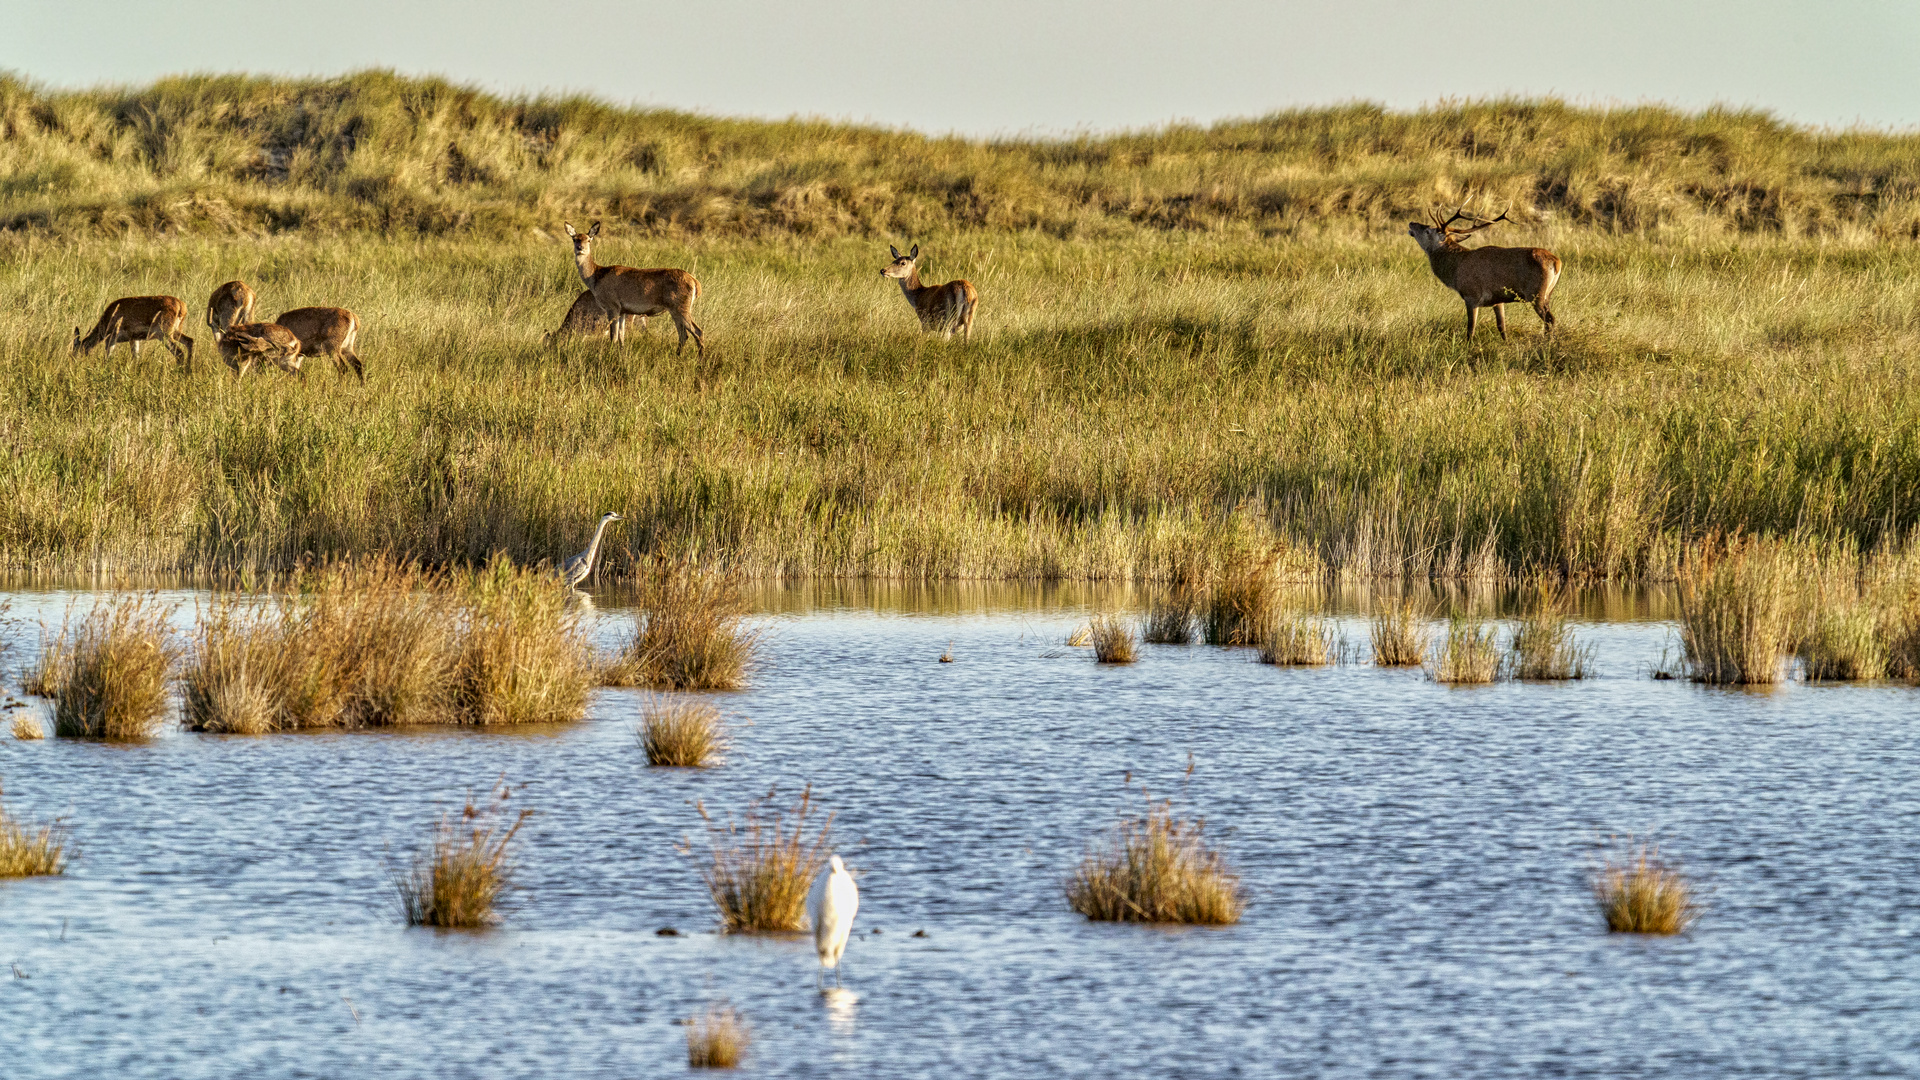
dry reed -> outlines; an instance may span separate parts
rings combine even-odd
[[[68,834],[66,826],[58,820],[37,825],[13,816],[0,802],[0,878],[10,878],[59,874],[63,872]]]
[[[669,690],[728,690],[742,687],[759,644],[759,631],[742,624],[748,611],[736,575],[715,571],[704,571],[687,564],[656,560],[640,568],[636,586],[638,612],[633,635],[619,656],[601,669],[600,683],[610,686],[646,686]]]
[[[1146,643],[1191,645],[1195,637],[1196,603],[1190,590],[1183,587],[1151,602],[1143,622],[1142,637]]]
[[[45,738],[45,730],[36,718],[26,712],[18,712],[13,717],[9,725],[10,733],[15,740],[24,741],[39,740]]]
[[[1206,844],[1203,821],[1174,819],[1168,802],[1150,806],[1145,818],[1124,818],[1084,859],[1065,887],[1071,909],[1097,921],[1225,925],[1237,922],[1246,904],[1244,889],[1220,853]]]
[[[457,821],[443,816],[434,829],[430,850],[417,856],[410,867],[394,874],[394,888],[402,915],[409,925],[467,929],[488,926],[497,921],[496,907],[511,885],[514,868],[508,847],[533,811],[529,808],[509,811],[510,789],[503,778],[485,803],[477,803],[471,793]]]
[[[1796,651],[1804,663],[1804,675],[1810,681],[1854,681],[1878,679],[1888,673],[1890,651],[1881,633],[1882,614],[1862,600],[1840,600],[1822,608],[1810,617],[1810,627],[1798,643]]]
[[[1208,644],[1224,646],[1253,646],[1258,644],[1274,616],[1277,597],[1270,561],[1247,559],[1226,568],[1213,583],[1200,619],[1203,640]]]
[[[564,722],[581,717],[594,677],[593,658],[575,610],[551,577],[515,566],[511,560],[497,553],[484,568],[458,578],[458,590],[462,605],[460,653],[454,667],[454,698],[463,721],[481,725]]]
[[[1369,621],[1369,634],[1373,664],[1382,667],[1406,667],[1419,666],[1424,662],[1426,649],[1425,633],[1419,625],[1420,611],[1412,599],[1384,601],[1375,611]]]
[[[687,1048],[689,1066],[695,1068],[734,1068],[740,1063],[751,1041],[750,1031],[736,1010],[724,1002],[710,1006],[704,1017],[688,1021]]]
[[[717,824],[702,803],[695,806],[706,825],[709,855],[701,874],[718,908],[724,932],[788,932],[801,930],[805,923],[805,899],[815,876],[826,861],[832,817],[830,813],[811,840],[805,836],[812,807],[810,785],[791,809],[768,812],[764,808],[775,796],[775,792],[749,803],[741,825],[730,817],[724,825]]]
[[[718,709],[704,702],[653,696],[643,704],[643,720],[636,732],[648,762],[651,766],[698,768],[720,763],[722,755],[730,742],[727,727]]]
[[[1699,916],[1700,908],[1693,898],[1693,888],[1679,868],[1660,859],[1657,847],[1644,844],[1630,847],[1621,858],[1610,857],[1594,873],[1592,891],[1610,932],[1662,935],[1673,935],[1685,931]]]
[[[171,610],[150,594],[126,594],[98,604],[75,628],[69,621],[44,645],[38,665],[22,679],[27,691],[54,699],[54,731],[57,736],[99,738],[114,741],[140,740],[156,734],[164,722],[168,683],[180,650],[168,624]]]
[[[1321,666],[1333,663],[1339,652],[1333,633],[1322,620],[1297,613],[1288,613],[1273,620],[1259,643],[1260,651],[1259,658],[1262,663],[1283,666]]]
[[[1736,539],[1728,544],[1704,546],[1679,576],[1680,638],[1683,660],[1693,681],[1717,684],[1768,684],[1779,680],[1781,662],[1790,642],[1789,575],[1793,568],[1782,545],[1751,539]]]
[[[1105,664],[1132,664],[1137,658],[1136,640],[1133,627],[1130,622],[1116,617],[1101,615],[1093,618],[1088,628],[1096,661]]]
[[[1446,634],[1438,643],[1428,671],[1435,681],[1452,684],[1483,684],[1493,682],[1499,675],[1501,660],[1496,628],[1482,618],[1456,614],[1450,618]]]
[[[1533,608],[1516,623],[1509,645],[1509,664],[1513,677],[1524,680],[1541,681],[1582,679],[1588,676],[1594,650],[1593,645],[1582,645],[1573,637],[1567,610],[1569,605],[1565,594],[1555,587],[1543,584],[1538,588]]]

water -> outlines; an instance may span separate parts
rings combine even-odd
[[[1588,624],[1601,675],[1585,683],[1448,689],[1405,670],[1262,668],[1245,651],[1149,646],[1136,666],[1105,669],[1060,641],[1085,616],[1074,593],[1011,609],[995,593],[930,604],[792,594],[769,602],[766,663],[749,690],[720,700],[745,721],[726,767],[700,772],[647,769],[633,736],[637,696],[603,692],[584,722],[534,731],[421,731],[235,738],[174,734],[140,746],[0,740],[0,777],[15,811],[69,817],[78,851],[65,877],[0,883],[0,965],[1,1058],[7,1077],[654,1076],[685,1069],[683,1019],[729,999],[754,1027],[749,1070],[771,1076],[1908,1076],[1920,1074],[1920,696],[1906,687],[1794,687],[1739,693],[1647,679],[1671,628],[1650,620]],[[725,812],[777,786],[783,800],[811,782],[863,893],[842,996],[818,995],[810,941],[718,936],[697,861],[675,845],[702,838],[693,800]],[[1091,924],[1065,908],[1061,884],[1094,833],[1143,804],[1141,787],[1209,820],[1254,900],[1237,927],[1177,930]],[[538,812],[523,832],[521,885],[504,928],[476,935],[403,928],[390,901],[389,875],[439,814],[504,773]],[[1606,935],[1586,890],[1597,837],[1650,832],[1708,887],[1706,916],[1683,938],[1655,940]],[[16,596],[15,614],[59,616],[61,596]]]

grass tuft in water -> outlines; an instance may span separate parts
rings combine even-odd
[[[1273,619],[1277,602],[1277,592],[1269,564],[1265,561],[1248,559],[1226,568],[1214,582],[1200,619],[1203,640],[1209,645],[1230,646],[1256,646]]]
[[[1203,821],[1175,819],[1167,802],[1149,806],[1145,818],[1125,818],[1088,853],[1065,887],[1071,909],[1097,921],[1224,925],[1237,923],[1245,907],[1245,895],[1237,875],[1230,870],[1221,854],[1206,844]]]
[[[1697,919],[1701,910],[1693,898],[1693,888],[1679,868],[1660,859],[1657,847],[1644,844],[1630,847],[1621,858],[1610,857],[1594,874],[1592,890],[1610,932],[1663,935],[1683,933]]]
[[[1770,684],[1779,680],[1782,659],[1790,642],[1789,576],[1794,567],[1780,545],[1751,539],[1701,547],[1699,556],[1684,568],[1678,580],[1682,658],[1693,681],[1714,684]]]
[[[410,868],[395,875],[394,886],[401,912],[408,925],[464,929],[484,927],[497,921],[496,907],[511,883],[513,868],[509,850],[512,841],[533,811],[529,808],[514,810],[508,806],[512,792],[503,778],[485,802],[478,802],[470,795],[457,821],[444,816],[435,827],[430,850],[417,856]]]
[[[805,898],[828,853],[831,813],[811,838],[807,837],[809,817],[813,812],[810,785],[790,809],[767,811],[766,806],[775,798],[775,792],[749,803],[741,824],[730,817],[723,826],[715,821],[702,803],[695,805],[706,825],[710,857],[701,874],[718,908],[725,932],[793,932],[805,926]]]
[[[687,1040],[688,1063],[691,1068],[734,1068],[740,1063],[751,1041],[750,1031],[737,1011],[724,1002],[710,1007],[704,1017],[688,1021]]]
[[[1446,636],[1439,642],[1428,673],[1437,682],[1453,684],[1484,684],[1493,682],[1499,675],[1501,660],[1496,628],[1484,618],[1456,614],[1450,618]]]
[[[1878,679],[1888,673],[1888,649],[1881,635],[1881,615],[1869,604],[1859,601],[1842,601],[1829,606],[1824,606],[1812,615],[1810,628],[1799,643],[1796,651],[1803,661],[1805,678],[1811,681],[1857,681]]]
[[[0,802],[0,878],[58,875],[63,872],[68,833],[64,824],[58,821],[39,824],[28,822],[14,816]]]
[[[1517,622],[1510,641],[1508,660],[1513,677],[1524,680],[1541,681],[1582,679],[1587,677],[1592,661],[1594,646],[1580,644],[1572,635],[1566,596],[1558,587],[1543,584],[1537,590],[1533,608]]]
[[[643,704],[643,721],[636,732],[650,766],[699,768],[721,763],[721,757],[729,743],[727,727],[718,709],[704,702],[654,696]]]
[[[1143,622],[1142,637],[1146,643],[1190,645],[1195,640],[1196,603],[1191,591],[1183,587],[1151,602]]]
[[[565,591],[552,576],[521,567],[497,553],[483,569],[460,577],[457,581],[464,610],[461,617],[462,641],[457,663],[454,699],[464,722],[482,725],[565,722],[582,716],[594,677],[592,653]]]
[[[1369,635],[1373,664],[1380,667],[1413,667],[1425,663],[1426,636],[1421,626],[1421,612],[1412,599],[1382,601],[1369,620]]]
[[[14,715],[9,726],[11,736],[17,741],[31,741],[45,739],[46,731],[36,718],[26,712],[19,712]]]
[[[637,581],[639,611],[633,636],[619,656],[601,669],[600,682],[608,686],[646,686],[669,690],[732,690],[743,686],[759,643],[759,632],[742,624],[748,610],[735,574],[701,570],[686,564],[657,560],[641,568]]]
[[[1096,661],[1105,664],[1131,664],[1137,660],[1136,640],[1133,627],[1130,622],[1117,617],[1102,615],[1093,618],[1088,628]]]
[[[76,627],[67,622],[44,646],[38,665],[22,679],[25,690],[54,700],[54,731],[57,736],[127,741],[146,739],[157,733],[164,721],[169,679],[180,650],[167,623],[171,610],[151,594],[126,594],[98,604]]]
[[[1261,641],[1259,658],[1262,663],[1283,666],[1323,666],[1335,662],[1338,652],[1334,636],[1322,620],[1298,613],[1288,613],[1276,618],[1269,626]]]

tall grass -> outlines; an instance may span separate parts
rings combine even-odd
[[[649,765],[669,767],[700,768],[717,763],[729,744],[728,730],[717,708],[703,702],[656,697],[643,704],[642,721],[637,734]]]
[[[478,801],[470,794],[457,820],[443,816],[435,827],[428,851],[417,855],[409,867],[394,874],[395,895],[407,925],[470,929],[496,923],[498,904],[511,885],[514,869],[510,848],[515,837],[534,810],[508,807],[512,792],[503,778],[487,799]]]
[[[1426,633],[1422,627],[1422,611],[1412,599],[1378,601],[1369,620],[1369,641],[1373,664],[1382,667],[1413,667],[1425,663]]]
[[[751,1041],[750,1031],[738,1012],[724,1002],[711,1006],[703,1017],[688,1021],[687,1038],[688,1063],[691,1068],[734,1068],[740,1063]]]
[[[28,692],[53,699],[54,732],[59,736],[126,741],[150,738],[164,725],[169,679],[181,651],[168,624],[171,610],[151,594],[123,594],[96,605],[76,626],[70,619],[44,643],[38,664],[25,675],[22,683]]]
[[[1796,567],[1793,555],[1779,544],[1747,539],[1705,549],[1679,579],[1680,635],[1683,661],[1694,681],[1722,684],[1770,684],[1780,679],[1782,663],[1792,639],[1789,577]]]
[[[1131,664],[1137,659],[1136,639],[1132,623],[1118,617],[1103,615],[1094,617],[1090,624],[1091,643],[1098,663],[1109,664]]]
[[[734,690],[743,685],[759,643],[759,631],[744,624],[747,609],[736,576],[659,559],[644,567],[636,581],[638,610],[633,634],[619,655],[599,672],[603,686],[647,686],[669,690]]]
[[[719,911],[725,932],[792,932],[804,927],[806,894],[827,857],[832,814],[809,836],[809,817],[814,812],[809,785],[791,808],[768,810],[776,792],[749,803],[740,823],[729,817],[724,825],[716,822],[701,803],[696,807],[706,825],[708,852],[702,876]]]
[[[17,818],[0,802],[0,878],[54,875],[63,873],[69,831],[62,822],[34,823]]]
[[[1683,872],[1676,866],[1661,859],[1657,848],[1647,843],[1629,847],[1625,854],[1610,856],[1594,875],[1592,889],[1610,932],[1661,935],[1684,933],[1698,918],[1701,910],[1694,898],[1694,889]]]
[[[1227,925],[1238,921],[1246,903],[1245,891],[1222,855],[1205,841],[1203,821],[1174,818],[1169,803],[1149,804],[1146,816],[1125,818],[1087,854],[1065,887],[1071,909],[1097,921]]]
[[[515,566],[509,558],[497,554],[484,568],[460,578],[462,640],[455,666],[454,698],[465,721],[481,725],[563,722],[582,716],[595,672],[592,655],[576,613],[552,577]]]
[[[1259,644],[1261,662],[1280,666],[1319,666],[1333,663],[1338,655],[1333,633],[1320,620],[1296,613],[1288,613],[1272,619]]]
[[[1428,666],[1428,673],[1437,682],[1456,684],[1483,684],[1493,682],[1499,675],[1502,656],[1498,645],[1496,628],[1484,618],[1455,613],[1449,620],[1446,634],[1438,641]]]
[[[1208,644],[1226,646],[1254,646],[1260,642],[1276,615],[1278,596],[1271,563],[1260,559],[1244,559],[1225,567],[1211,585],[1200,619],[1203,640]]]
[[[1165,595],[1158,597],[1150,604],[1142,624],[1142,637],[1145,642],[1157,644],[1190,644],[1195,638],[1196,605],[1192,592],[1183,586]]]
[[[1582,679],[1589,674],[1594,648],[1591,644],[1583,645],[1574,638],[1567,610],[1569,602],[1564,591],[1556,586],[1541,584],[1536,589],[1531,608],[1518,620],[1510,639],[1508,662],[1512,675],[1517,679],[1538,681]]]

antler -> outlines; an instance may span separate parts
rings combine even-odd
[[[1459,239],[1481,231],[1501,222],[1511,220],[1505,210],[1495,219],[1481,220],[1475,219],[1461,211],[1456,211],[1452,217],[1440,227],[1447,233],[1449,239]],[[1467,228],[1457,230],[1450,228],[1453,222],[1464,218],[1469,221],[1479,221]]]

